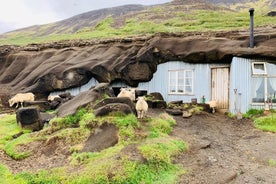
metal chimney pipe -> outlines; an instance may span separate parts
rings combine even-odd
[[[250,14],[250,48],[254,48],[254,8],[250,8],[249,10]]]

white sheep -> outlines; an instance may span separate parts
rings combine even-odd
[[[49,95],[47,99],[48,101],[52,101],[56,98],[60,98],[60,96],[58,95]]]
[[[10,99],[9,100],[9,104],[11,108],[16,102],[16,105],[17,103],[16,108],[18,108],[20,103],[21,107],[23,107],[23,102],[30,101],[34,101],[35,99],[35,95],[32,93],[19,93],[17,94],[13,97]]]
[[[130,93],[130,99],[133,101],[135,101],[135,94],[136,88],[127,88],[127,89]]]
[[[120,92],[117,96],[118,97],[126,97],[130,98],[131,101],[134,101],[135,99],[135,89],[133,88],[122,88],[121,87]]]
[[[210,108],[212,108],[212,113],[215,113],[215,109],[217,106],[217,101],[213,100],[214,101],[210,101],[206,103],[209,104]]]
[[[138,97],[137,100],[136,105],[136,109],[138,117],[139,118],[144,118],[148,110],[148,105],[146,101],[144,96],[140,97]]]

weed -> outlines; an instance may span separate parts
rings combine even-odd
[[[276,165],[276,160],[272,159],[269,159],[268,162],[269,166],[275,167]]]

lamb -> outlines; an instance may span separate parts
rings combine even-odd
[[[18,108],[20,103],[21,107],[23,107],[23,102],[30,101],[34,101],[35,99],[35,95],[32,93],[19,93],[17,94],[13,97],[10,99],[9,100],[9,104],[11,108],[16,102],[16,105],[17,103],[16,108]]]
[[[56,98],[60,98],[60,96],[58,95],[49,95],[47,99],[48,101],[52,101]]]
[[[215,109],[217,106],[217,101],[213,100],[214,101],[210,101],[206,103],[209,104],[210,108],[212,109],[212,113],[215,113]]]
[[[140,97],[137,98],[136,109],[138,115],[138,119],[143,118],[144,118],[148,110],[148,105],[146,101],[144,96]]]
[[[134,101],[135,99],[135,89],[133,88],[127,89],[129,88],[123,88],[119,89],[121,90],[119,94],[118,93],[117,97],[127,97],[131,99],[131,101]]]

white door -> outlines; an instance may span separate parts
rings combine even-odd
[[[219,68],[212,68],[211,71],[211,100],[216,100],[217,102],[217,108],[220,109],[228,109],[229,107],[229,67],[221,67]]]

